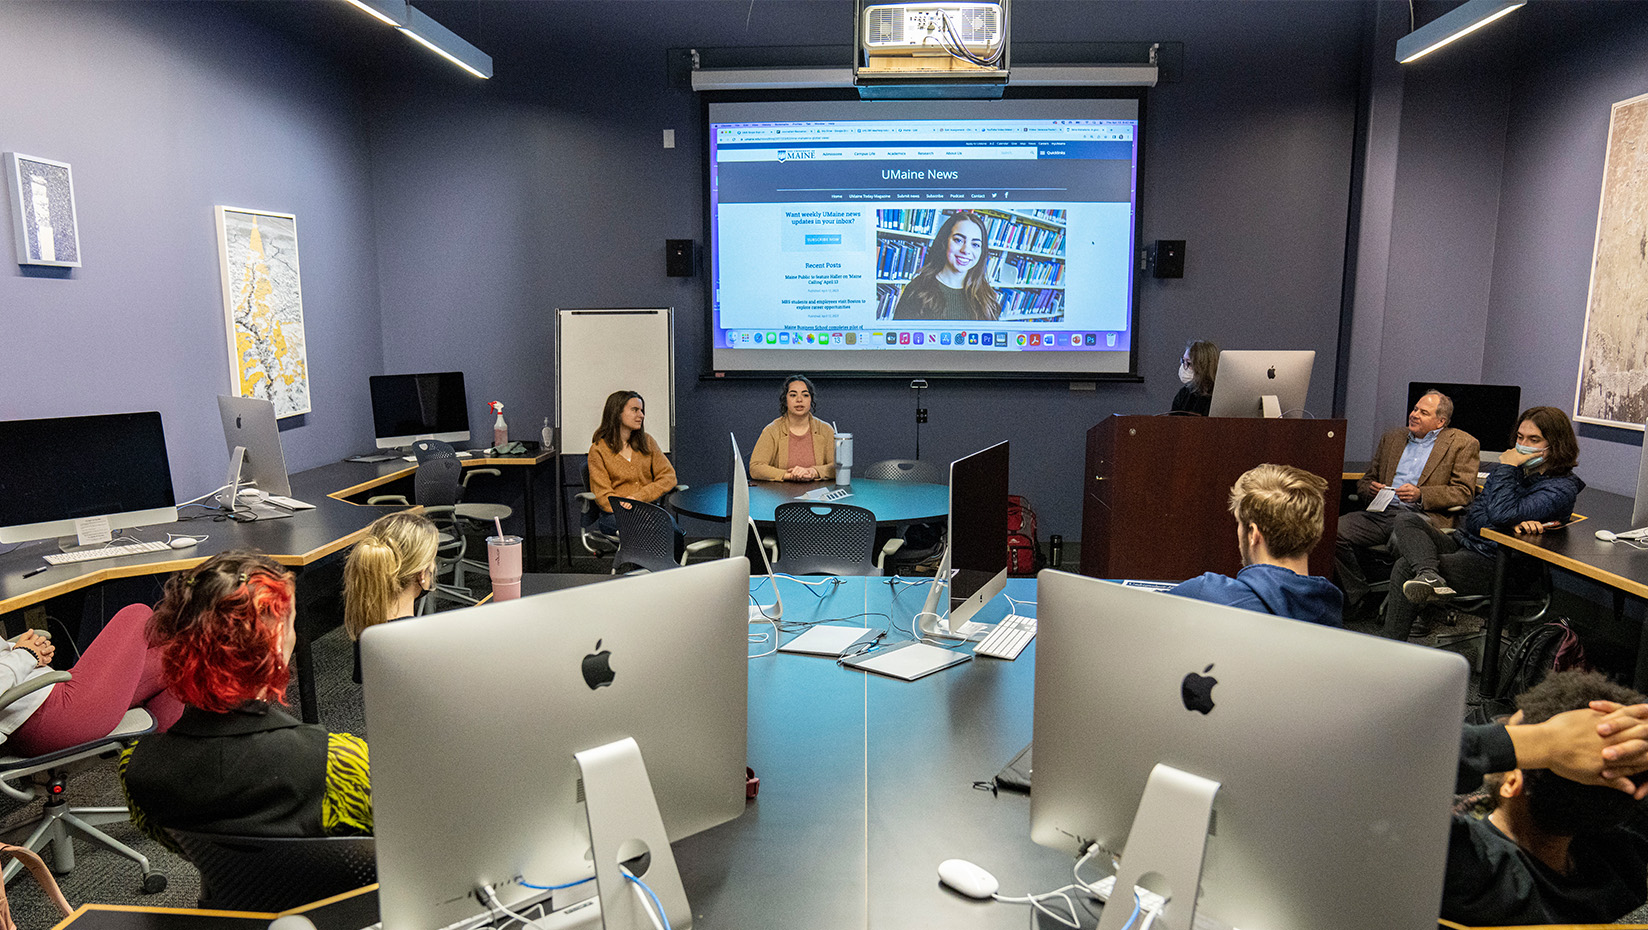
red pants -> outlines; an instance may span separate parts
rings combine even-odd
[[[72,669],[74,679],[54,685],[46,699],[22,725],[7,738],[7,749],[23,755],[36,756],[100,738],[111,733],[127,710],[142,705],[152,714],[162,732],[178,719],[184,705],[166,691],[162,683],[159,649],[147,647],[144,630],[152,609],[139,603],[120,610],[97,636]]]

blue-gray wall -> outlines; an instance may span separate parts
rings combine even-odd
[[[701,282],[663,275],[663,239],[703,237],[699,98],[667,81],[667,48],[850,44],[851,2],[421,3],[495,56],[498,77],[481,84],[422,58],[387,79],[354,64],[359,49],[403,39],[315,4],[138,3],[12,2],[0,9],[0,147],[73,163],[86,267],[62,276],[0,269],[0,417],[45,416],[155,407],[165,414],[181,496],[215,486],[222,454],[211,398],[229,385],[211,206],[222,203],[298,214],[315,409],[283,432],[292,467],[310,467],[368,446],[367,374],[455,367],[469,376],[473,425],[485,429],[484,400],[505,400],[516,433],[530,435],[553,408],[554,307],[672,305],[679,312],[677,464],[687,481],[718,480],[724,429],[748,441],[772,414],[773,384],[699,381],[706,332]],[[943,461],[1004,437],[1014,441],[1014,485],[1041,509],[1042,533],[1078,534],[1082,433],[1106,414],[1164,411],[1178,385],[1172,374],[1185,340],[1208,337],[1227,347],[1315,348],[1320,355],[1309,406],[1331,414],[1349,229],[1356,305],[1345,362],[1350,455],[1401,416],[1406,381],[1425,378],[1515,380],[1530,399],[1569,406],[1577,360],[1609,103],[1640,93],[1648,35],[1642,3],[1531,4],[1491,31],[1419,68],[1395,68],[1390,47],[1407,26],[1405,3],[1197,2],[1021,2],[1014,7],[1017,42],[1158,41],[1183,43],[1183,74],[1149,92],[1142,237],[1188,240],[1187,277],[1141,283],[1141,384],[1103,384],[1090,393],[1042,382],[932,381],[921,455]],[[913,397],[905,380],[824,382],[820,411],[856,433],[859,462],[914,453]],[[1602,487],[1630,489],[1637,446],[1588,437],[1581,473]],[[271,22],[309,15],[363,37],[317,44]],[[677,148],[662,148],[662,129],[676,130]]]
[[[286,424],[282,439],[291,469],[331,462],[372,435],[364,375],[381,369],[382,353],[365,115],[347,74],[311,51],[203,4],[53,3],[5,2],[0,14],[0,149],[71,163],[84,267],[65,273],[24,271],[14,261],[10,197],[5,195],[0,267],[0,418],[27,418],[156,409],[162,412],[179,499],[205,493],[221,483],[226,455],[214,397],[231,389],[213,207],[217,204],[297,214],[313,412]],[[40,450],[44,463],[64,450]]]

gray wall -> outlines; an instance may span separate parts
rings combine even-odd
[[[374,94],[371,126],[387,363],[391,368],[449,359],[515,411],[552,410],[552,308],[559,306],[673,306],[678,310],[676,467],[689,482],[721,480],[725,430],[736,430],[745,449],[776,412],[776,382],[700,382],[707,328],[701,282],[664,276],[664,238],[703,238],[700,103],[695,94],[668,86],[664,55],[670,47],[851,43],[851,3],[546,4],[511,15],[545,18],[530,28],[482,30],[476,41],[494,56],[498,77],[487,87],[467,91],[444,79],[388,84]],[[1186,279],[1141,282],[1141,384],[1101,385],[1097,392],[1072,392],[1066,383],[933,381],[925,399],[931,418],[921,435],[921,457],[946,461],[1006,437],[1014,442],[1013,487],[1040,508],[1042,534],[1079,535],[1079,493],[1084,430],[1108,414],[1165,412],[1179,385],[1173,375],[1185,340],[1208,337],[1227,347],[1315,348],[1320,356],[1310,404],[1320,415],[1330,414],[1352,151],[1362,7],[1351,3],[1207,3],[1189,17],[1178,4],[1024,3],[1014,9],[1017,42],[1147,39],[1185,43],[1185,75],[1151,92],[1145,152],[1143,237],[1189,240]],[[915,454],[914,398],[906,379],[821,382],[819,412],[854,433],[860,463]],[[542,39],[553,34],[597,38],[555,45],[552,66]],[[662,149],[661,130],[676,130],[677,148]],[[567,437],[567,449],[582,448],[584,437]],[[646,30],[620,29],[640,17]]]
[[[1551,10],[1534,3],[1518,12],[1534,13],[1521,26],[1524,66],[1516,76],[1508,124],[1506,153],[1489,309],[1492,324],[1483,356],[1483,378],[1523,385],[1525,401],[1572,409],[1587,297],[1611,104],[1648,92],[1648,15],[1642,3],[1586,5],[1574,10]],[[1579,473],[1592,486],[1629,495],[1635,492],[1641,433],[1584,425]]]
[[[530,435],[553,408],[553,309],[558,306],[674,306],[679,310],[677,464],[687,481],[719,480],[722,430],[735,429],[747,444],[772,413],[774,384],[698,381],[705,339],[702,283],[663,275],[663,239],[703,237],[699,98],[667,82],[667,48],[850,43],[850,2],[426,3],[495,57],[499,77],[478,83],[396,46],[392,80],[357,65],[366,39],[312,42],[283,26],[331,6],[194,4],[0,3],[0,86],[28,89],[0,96],[0,147],[74,164],[86,267],[67,274],[0,270],[0,417],[44,416],[156,407],[166,415],[180,495],[213,487],[222,457],[210,398],[229,386],[211,207],[218,202],[298,214],[316,412],[288,423],[284,439],[294,469],[360,450],[371,434],[364,379],[377,371],[459,367],[470,377],[474,426],[485,430],[484,400],[505,400],[516,433]],[[1577,357],[1609,103],[1637,94],[1648,37],[1640,3],[1532,4],[1470,45],[1415,69],[1388,65],[1393,39],[1407,28],[1402,3],[1019,3],[1014,11],[1018,42],[1182,41],[1183,76],[1149,92],[1142,236],[1189,240],[1186,279],[1141,282],[1141,383],[1081,392],[1043,382],[932,382],[921,455],[942,461],[1005,437],[1015,442],[1014,486],[1040,507],[1043,533],[1078,534],[1082,433],[1106,414],[1164,411],[1178,385],[1172,371],[1184,340],[1208,337],[1227,347],[1315,348],[1320,355],[1310,407],[1330,414],[1355,158],[1364,158],[1356,217],[1356,312],[1347,360],[1351,455],[1398,418],[1410,377],[1522,382],[1529,399],[1569,406]],[[824,382],[820,411],[856,433],[860,461],[914,453],[913,394],[901,380]],[[1588,430],[1582,472],[1592,484],[1628,490],[1636,456],[1635,436]],[[662,149],[661,129],[676,130],[677,148]],[[358,27],[340,14],[321,31]]]
[[[229,392],[230,378],[213,209],[219,204],[297,214],[314,412],[287,422],[283,437],[289,466],[296,470],[336,459],[371,434],[364,373],[380,370],[382,357],[365,121],[347,75],[310,51],[201,4],[2,3],[0,11],[0,148],[72,164],[84,266],[69,272],[26,272],[13,262],[9,197],[0,194],[6,212],[0,278],[0,418],[25,418],[157,409],[163,413],[177,494],[185,500],[220,484],[226,458],[214,397]]]

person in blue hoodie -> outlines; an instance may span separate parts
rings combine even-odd
[[[1572,473],[1578,458],[1577,440],[1568,416],[1558,408],[1543,406],[1526,409],[1518,419],[1514,449],[1506,451],[1452,534],[1443,533],[1417,514],[1401,514],[1393,525],[1390,548],[1397,557],[1391,576],[1391,592],[1386,599],[1382,634],[1400,641],[1408,637],[1419,609],[1428,604],[1444,602],[1460,594],[1485,594],[1491,592],[1497,544],[1480,536],[1485,527],[1507,533],[1540,534],[1552,525],[1568,523],[1584,482]],[[1514,559],[1507,578],[1524,579],[1532,573],[1527,555]]]
[[[1235,577],[1209,572],[1174,587],[1169,593],[1255,611],[1336,627],[1342,626],[1343,595],[1329,580],[1309,574],[1308,557],[1323,535],[1326,479],[1291,466],[1263,464],[1241,475],[1230,491],[1230,510],[1236,519],[1238,546],[1244,566]]]

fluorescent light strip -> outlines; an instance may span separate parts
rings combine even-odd
[[[1468,0],[1457,8],[1405,37],[1398,42],[1397,62],[1404,64],[1413,62],[1499,19],[1524,5],[1526,1],[1512,2],[1505,0]],[[1430,39],[1429,33],[1444,32],[1442,36],[1419,50],[1403,56],[1402,49]]]
[[[415,40],[427,48],[478,78],[486,79],[492,76],[492,59],[487,55],[416,8],[409,5],[407,23],[398,27],[401,32]]]
[[[404,21],[407,4],[404,0],[350,0],[344,0],[348,3],[378,20],[393,27],[399,28]]]

